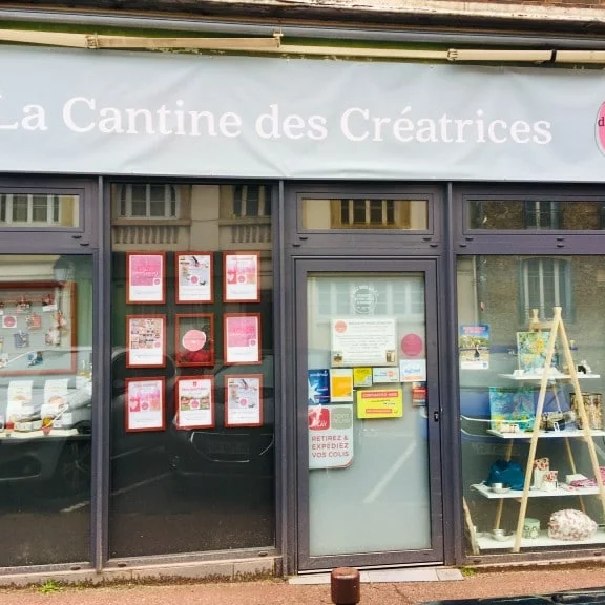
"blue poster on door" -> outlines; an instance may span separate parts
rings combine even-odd
[[[330,374],[328,369],[314,369],[308,371],[308,404],[326,404],[330,403]]]

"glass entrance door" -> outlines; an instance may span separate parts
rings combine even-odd
[[[297,391],[299,426],[299,518],[298,523],[299,569],[321,569],[342,565],[367,566],[430,562],[442,559],[442,525],[439,465],[439,409],[436,376],[436,330],[434,264],[430,261],[365,261],[363,265],[347,260],[300,260],[297,271],[297,292],[307,293],[298,296],[297,329],[299,359]]]

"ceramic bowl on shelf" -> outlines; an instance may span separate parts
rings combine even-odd
[[[501,494],[505,494],[509,492],[511,487],[502,485],[494,484],[492,488],[493,493],[501,495]]]
[[[508,538],[504,529],[500,528],[495,528],[492,533],[492,537],[497,541],[506,541]]]

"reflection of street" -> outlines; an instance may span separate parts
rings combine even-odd
[[[175,475],[167,466],[167,459],[162,447],[151,450],[142,450],[113,461],[114,471],[110,501],[110,558],[181,553],[229,548],[242,548],[274,544],[273,482],[271,477],[226,476],[186,478]]]
[[[0,502],[0,533],[3,537],[0,552],[0,565],[7,566],[84,561],[88,560],[89,510],[88,505],[68,516],[60,512],[74,502],[82,499],[82,495],[70,495],[56,489],[53,484],[45,483],[33,484],[28,482],[19,484],[3,484]]]
[[[135,490],[111,498],[111,508],[120,510],[120,516],[113,519],[112,557],[161,554],[232,548],[241,548],[273,544],[273,508],[271,502],[272,484],[268,480],[261,498],[262,487],[257,484],[255,489],[248,480],[242,485],[226,479],[211,479],[197,485],[187,486],[175,484],[174,478],[164,477],[160,481],[140,486]],[[137,541],[133,542],[133,536],[137,536]]]
[[[113,460],[113,487],[109,504],[111,532],[109,538],[112,558],[169,554],[231,548],[269,546],[274,543],[273,484],[271,477],[222,476],[198,478],[186,481],[178,478],[167,468],[165,450],[160,446],[153,449],[142,449]],[[3,537],[0,555],[0,565],[29,565],[45,563],[60,563],[89,560],[90,510],[90,495],[87,491],[77,494],[67,494],[52,482],[3,485],[0,503],[0,533]]]

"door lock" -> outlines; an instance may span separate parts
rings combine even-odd
[[[440,413],[439,411],[435,411],[433,415],[434,420],[435,422],[439,422],[440,418]]]

